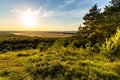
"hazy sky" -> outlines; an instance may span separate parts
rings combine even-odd
[[[3,30],[32,30],[43,31],[41,30],[48,31],[48,30],[55,31],[68,31],[77,30],[78,26],[83,22],[82,18],[95,3],[97,3],[99,7],[103,12],[103,10],[106,4],[107,6],[110,0],[0,0],[0,31]],[[29,18],[31,16],[24,17],[24,19],[22,19],[24,13],[28,13],[32,14],[32,17],[34,16],[35,18],[35,20],[31,20],[29,21],[28,19],[33,19],[34,18]],[[28,24],[29,23],[23,20],[28,20],[30,24],[34,24],[32,23],[33,21],[35,25],[32,25],[32,27],[30,27],[26,25],[23,24],[26,23]]]

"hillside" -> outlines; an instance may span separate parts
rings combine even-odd
[[[108,80],[119,80],[120,78],[120,60],[118,59],[111,61],[111,59],[106,57],[106,56],[96,53],[91,53],[88,48],[85,50],[81,48],[76,50],[65,48],[61,48],[63,49],[55,50],[51,50],[51,49],[44,52],[40,52],[38,49],[32,50],[26,50],[14,52],[9,52],[2,54],[0,54],[0,80],[52,80],[50,79],[59,80],[78,80],[76,79],[84,80],[88,79],[93,80],[103,79]]]
[[[83,17],[84,22],[80,25],[77,32],[71,31],[65,32],[67,31],[60,32],[52,31],[54,32],[47,31],[49,32],[40,31],[42,32],[36,31],[5,31],[0,32],[0,80],[120,80],[120,0],[111,0],[109,4],[105,6],[104,10],[102,12],[96,4],[95,3],[92,7]],[[26,12],[28,14],[22,16],[26,19],[23,20],[29,27],[33,25],[32,22],[34,22],[35,15],[33,15],[31,8]],[[66,10],[62,15],[64,14],[65,23],[60,20],[59,24],[56,23],[57,19],[61,17],[55,18],[55,22],[56,28],[58,27],[62,29],[64,29],[65,28],[59,26],[63,24],[66,25],[69,21],[69,25],[72,26],[70,23],[76,21],[73,17],[69,18],[74,20],[66,20],[65,18],[66,18],[70,19],[66,16],[67,11]],[[64,2],[69,1],[66,6],[75,3],[71,1],[78,1],[76,0],[64,0],[66,1]],[[70,13],[74,13],[74,11],[70,10],[72,11],[68,11],[70,15]],[[41,6],[39,11],[43,11]],[[12,12],[14,12],[17,10],[13,10]],[[33,16],[30,20],[29,18],[32,16]],[[46,22],[46,25],[50,24],[48,23]],[[74,14],[75,16],[79,18],[79,17]],[[75,13],[76,11],[76,6],[75,8]],[[17,11],[19,14],[19,9]],[[46,0],[49,1],[53,1],[51,0]]]

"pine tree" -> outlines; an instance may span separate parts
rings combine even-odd
[[[97,18],[100,14],[100,8],[99,10],[97,4],[96,4],[88,11],[90,12],[86,14],[83,18],[85,22],[82,24],[86,25],[84,26],[87,27],[88,31],[89,29],[91,33],[92,30],[94,30],[95,25],[94,27],[95,22],[97,19]]]
[[[99,10],[97,4],[95,4],[83,18],[85,22],[83,23],[85,26],[86,27],[82,27],[80,26],[77,33],[77,39],[81,40],[79,41],[86,40],[85,42],[87,45],[88,41],[92,47],[93,46],[97,43],[103,43],[107,37],[108,38],[109,38],[116,33],[117,26],[118,27],[120,27],[120,0],[111,0],[110,5],[109,5],[105,7],[104,12],[100,13],[100,8]]]
[[[87,37],[84,37],[88,39],[91,46],[95,45],[96,43],[100,42],[101,38],[100,40],[100,37],[103,38],[103,34],[101,34],[99,30],[99,26],[97,25],[99,25],[98,21],[100,14],[101,16],[100,9],[99,10],[97,4],[96,4],[88,11],[90,12],[86,14],[83,18],[85,22],[83,24],[86,26],[84,27],[82,32],[85,32],[82,34],[85,34],[83,35]]]
[[[120,27],[120,0],[111,0],[110,5],[106,6],[105,9],[104,14],[103,12],[104,16],[104,23],[103,23],[105,27],[103,28],[107,30],[107,33],[109,31],[108,35],[111,35],[116,33],[117,26],[118,27]]]

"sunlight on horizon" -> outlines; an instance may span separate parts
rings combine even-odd
[[[17,30],[15,31],[26,30],[48,31],[76,31],[81,23],[82,26],[84,21],[83,18],[83,17],[94,4],[97,3],[100,9],[101,8],[103,12],[105,5],[108,5],[110,0],[57,0],[59,1],[55,0],[0,0],[0,30]],[[103,3],[104,1],[104,5]]]
[[[27,28],[35,28],[33,27],[37,26],[37,16],[36,15],[32,13],[31,9],[27,9],[29,10],[25,12],[23,12],[21,16],[23,25]]]

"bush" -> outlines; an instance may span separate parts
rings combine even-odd
[[[30,67],[28,68],[28,72],[32,75],[35,80],[39,78],[40,79],[45,79],[49,77],[50,79],[61,78],[59,77],[66,75],[64,74],[66,70],[66,67],[62,65],[59,63],[53,63],[53,64],[46,66],[40,66]]]
[[[41,47],[42,48],[44,49],[47,48],[48,45],[50,47],[56,42],[54,41],[58,39],[56,38],[45,38],[31,37],[24,37],[20,36],[22,37],[10,37],[2,39],[0,39],[0,43],[1,47],[0,45],[0,51],[4,51],[2,50],[7,49],[7,51],[14,51],[23,50],[30,49],[34,49],[38,48],[39,44],[43,46],[44,44],[46,46],[44,46],[46,48]]]
[[[115,56],[114,52],[115,54],[115,51],[120,47],[118,47],[120,44],[119,45],[120,35],[120,29],[117,29],[117,30],[116,34],[112,37],[108,39],[106,39],[106,41],[103,45],[102,43],[101,52],[102,53],[108,56]]]
[[[42,51],[46,51],[49,47],[47,43],[42,42],[42,43],[38,45],[39,50]]]

